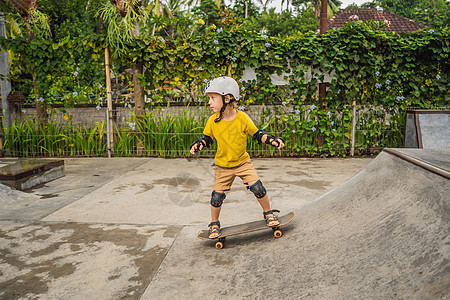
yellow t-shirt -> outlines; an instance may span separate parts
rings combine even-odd
[[[258,130],[258,129],[248,115],[241,111],[237,111],[236,117],[232,120],[228,121],[222,120],[216,124],[214,120],[219,117],[219,113],[216,113],[209,118],[202,134],[204,134],[216,139],[218,147],[215,157],[215,164],[219,166],[229,168],[238,166],[250,157],[246,151],[247,139],[247,134],[254,135]]]

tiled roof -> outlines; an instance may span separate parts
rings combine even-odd
[[[390,25],[383,30],[385,30],[397,33],[410,33],[417,30],[421,29],[426,28],[426,26],[408,18],[399,15],[392,12],[388,10],[382,9],[364,9],[346,9],[340,10],[333,16],[328,20],[328,29],[337,28],[341,28],[345,26],[345,24],[355,19],[364,21],[369,20],[386,20],[386,23]]]

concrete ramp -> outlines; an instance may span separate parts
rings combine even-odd
[[[285,235],[276,241],[268,231],[227,239],[224,250],[216,250],[211,242],[195,240],[197,227],[184,227],[141,299],[167,299],[179,294],[185,299],[363,299],[450,299],[450,190],[449,169],[434,165],[443,174],[438,174],[395,155],[383,152],[362,171],[345,183],[311,203],[296,209],[296,219],[285,230]],[[443,161],[447,164],[450,157],[450,150],[433,151],[434,161]]]

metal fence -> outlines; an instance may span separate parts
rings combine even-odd
[[[122,112],[116,122],[113,137],[113,149],[108,147],[106,119],[96,112],[83,112],[91,119],[91,123],[72,122],[77,112],[60,112],[50,116],[49,124],[44,127],[39,127],[32,117],[19,121],[8,127],[2,126],[0,150],[4,156],[19,157],[108,157],[109,150],[114,157],[188,157],[190,145],[200,136],[210,111],[204,107],[175,110],[163,109],[151,116],[153,124],[139,128],[132,123],[131,109],[127,114]],[[343,120],[341,112],[335,112],[337,123],[332,134],[325,137],[323,146],[319,146],[319,130],[306,132],[294,127],[287,122],[279,121],[276,127],[268,127],[266,131],[285,140],[286,147],[280,150],[266,145],[260,145],[249,137],[247,143],[247,152],[254,157],[332,156],[363,155],[377,154],[383,147],[403,147],[404,117],[401,113],[396,115],[388,114],[382,109],[370,107],[357,107],[353,114],[355,122],[353,128],[351,120]],[[261,117],[263,110],[259,107],[253,107],[247,112],[253,120],[258,120],[262,123],[268,120]],[[198,153],[203,157],[214,157],[216,146],[215,142],[210,149]],[[307,117],[298,115],[299,120]],[[177,122],[178,127],[172,125]]]
[[[3,134],[3,155],[11,157],[108,157],[107,133],[66,134],[51,134],[28,136]],[[157,133],[122,131],[114,134],[114,147],[111,154],[116,157],[162,157],[173,158],[190,156],[189,150],[191,144],[201,135],[197,133]],[[253,157],[285,157],[308,156],[345,156],[350,155],[351,149],[350,132],[342,132],[343,137],[334,139],[331,147],[319,147],[314,139],[312,144],[306,139],[298,135],[293,134],[285,141],[287,146],[279,150],[264,144],[260,145],[249,137],[247,144],[247,152]],[[363,130],[356,130],[355,135],[356,136],[354,150],[355,155],[369,155],[376,154],[385,147],[403,147],[403,128],[390,130],[375,131]],[[213,157],[216,149],[215,142],[211,148],[201,151],[198,155],[202,157]],[[284,133],[274,132],[274,136],[280,136]]]

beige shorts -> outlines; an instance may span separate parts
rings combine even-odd
[[[257,174],[255,169],[250,159],[248,159],[240,165],[236,167],[230,168],[226,168],[215,165],[215,177],[213,190],[219,192],[226,191],[230,190],[232,184],[236,176],[240,177],[245,185],[249,185],[247,184],[255,182],[260,179]]]

